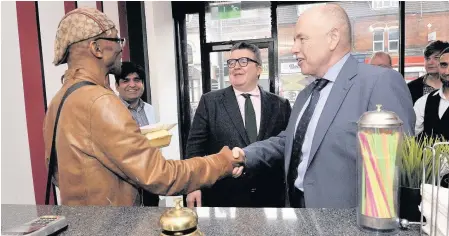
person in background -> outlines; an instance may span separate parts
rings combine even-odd
[[[234,158],[230,149],[225,147],[218,154],[186,160],[166,160],[159,149],[151,146],[149,141],[141,132],[128,109],[110,87],[108,74],[112,74],[119,78],[121,71],[121,58],[125,40],[119,37],[115,24],[103,13],[94,8],[78,8],[65,15],[59,23],[56,33],[53,65],[67,64],[63,85],[50,102],[45,118],[43,131],[47,167],[52,152],[54,129],[59,106],[67,90],[80,83],[87,83],[91,85],[82,87],[70,94],[61,110],[53,147],[58,155],[55,165],[54,182],[60,188],[61,205],[94,205],[133,206],[141,204],[138,186],[158,195],[171,195],[186,194],[201,188],[212,185],[218,180],[231,175],[237,177],[243,168],[244,160]]]
[[[116,89],[118,92],[121,100],[131,113],[133,118],[137,123],[139,127],[140,127],[156,123],[155,114],[153,106],[143,101],[141,98],[145,90],[143,81],[145,78],[145,71],[141,66],[131,62],[122,62],[121,71],[121,75],[115,78],[116,80]],[[158,206],[159,200],[159,196],[147,191],[140,189],[142,198],[141,200],[143,206]]]
[[[449,47],[443,50],[439,56],[438,70],[439,74],[439,78],[442,84],[441,88],[423,96],[416,101],[414,107],[416,118],[415,134],[417,135],[421,134],[433,137],[442,136],[445,140],[449,140],[449,114],[448,110],[449,104],[449,71],[448,67],[449,59]]]
[[[192,123],[187,142],[186,153],[186,158],[208,155],[215,152],[225,146],[233,147],[246,146],[256,141],[263,140],[278,134],[286,128],[291,110],[289,101],[274,94],[264,91],[262,87],[258,86],[259,77],[262,72],[262,62],[260,50],[256,45],[243,42],[232,46],[230,57],[227,61],[231,86],[223,89],[204,94],[201,98]],[[189,207],[197,206],[218,207],[282,207],[284,203],[283,172],[282,165],[280,164],[272,168],[266,168],[256,175],[247,171],[240,179],[226,178],[218,181],[214,186],[190,193],[187,197],[187,203]]]
[[[444,138],[445,141],[449,141],[449,65],[449,47],[444,49],[439,56],[439,61],[438,65],[439,77],[442,83],[442,87],[438,90],[429,93],[418,99],[414,106],[416,117],[415,135],[416,134],[420,136],[437,137]],[[449,183],[449,174],[446,174],[443,178],[441,184],[442,186],[447,188]]]
[[[441,88],[442,84],[441,80],[439,79],[438,68],[438,57],[442,50],[449,47],[449,43],[444,41],[437,40],[432,42],[427,45],[424,51],[425,62],[425,66],[426,74],[408,83],[408,87],[412,96],[413,102],[414,103],[421,97],[433,91]]]
[[[119,94],[120,98],[124,104],[130,111],[133,117],[136,121],[140,127],[156,123],[155,114],[153,106],[143,101],[141,98],[145,89],[143,81],[145,78],[145,74],[144,70],[141,66],[131,62],[123,62],[122,64],[120,77],[116,77],[116,88]]]
[[[380,66],[386,68],[392,68],[392,61],[391,57],[388,53],[382,52],[377,52],[372,55],[370,62],[371,65]]]
[[[342,7],[336,4],[327,4],[309,8],[300,15],[295,28],[294,43],[292,49],[302,73],[313,76],[316,80],[298,94],[286,130],[275,137],[254,143],[244,148],[233,148],[233,154],[246,158],[245,171],[252,172],[264,167],[268,167],[280,162],[284,164],[285,184],[289,206],[299,208],[353,208],[357,206],[357,160],[358,156],[357,141],[357,121],[366,111],[375,111],[380,103],[383,110],[395,112],[403,122],[404,132],[414,134],[415,117],[412,100],[402,75],[394,70],[358,62],[351,54],[352,42],[351,24],[348,15]]]

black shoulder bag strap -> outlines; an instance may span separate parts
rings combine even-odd
[[[87,81],[83,81],[78,83],[77,83],[68,88],[63,97],[58,108],[55,120],[54,130],[53,133],[52,144],[49,163],[48,170],[47,184],[46,187],[45,205],[48,205],[50,200],[50,196],[51,188],[53,184],[52,179],[54,172],[55,166],[57,162],[57,156],[55,142],[56,144],[56,134],[59,118],[61,111],[61,110],[66,99],[71,93],[80,88],[87,85],[95,85],[97,84]],[[53,192],[55,204],[57,204],[57,200],[56,195],[55,188],[53,188]]]

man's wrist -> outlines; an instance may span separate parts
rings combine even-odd
[[[250,161],[254,158],[251,157],[251,152],[247,151],[249,150],[243,149],[242,150],[244,154],[244,167],[247,168],[251,168],[253,163]]]

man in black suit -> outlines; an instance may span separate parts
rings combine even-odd
[[[289,101],[274,94],[264,91],[257,83],[262,70],[262,63],[259,47],[243,42],[233,46],[228,64],[230,82],[232,86],[205,94],[201,98],[192,125],[187,142],[186,158],[207,155],[211,153],[217,153],[223,146],[236,147],[244,147],[254,142],[266,139],[277,135],[286,128],[291,111]],[[239,178],[226,178],[218,181],[211,188],[203,189],[190,193],[187,197],[187,204],[190,208],[195,206],[220,207],[284,207],[283,172],[283,162],[278,162],[273,169],[267,168],[256,175],[250,172],[246,172]]]

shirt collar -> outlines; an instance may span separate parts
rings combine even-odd
[[[323,78],[324,78],[332,82],[336,82],[335,81],[340,72],[350,55],[350,53],[348,53],[342,57],[338,62],[331,67],[329,69]]]
[[[139,110],[143,109],[144,105],[144,103],[142,99],[140,98],[139,98],[137,107],[136,108],[137,111],[141,111]],[[120,97],[121,100],[124,105],[129,109],[134,109],[132,108],[131,108],[129,103],[122,98]]]
[[[260,96],[260,91],[258,86],[257,85],[254,89],[248,92],[244,92],[240,91],[233,87],[235,93],[237,97],[244,93],[251,94],[251,96]]]
[[[441,99],[445,100],[449,100],[448,98],[446,98],[443,92],[443,88],[440,88],[437,93],[436,92],[433,96],[439,95],[441,98]]]

